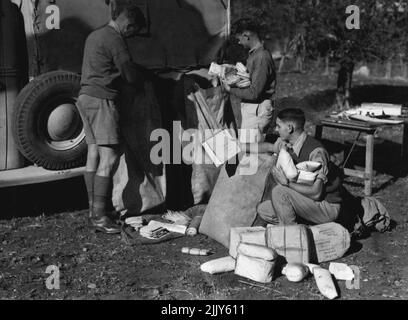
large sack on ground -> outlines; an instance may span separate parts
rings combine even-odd
[[[241,227],[249,227],[253,225],[257,214],[256,207],[262,197],[265,185],[265,180],[273,164],[272,156],[262,154],[260,155],[246,155],[242,158],[233,175],[229,176],[226,169],[229,165],[223,166],[210,200],[205,212],[203,218],[199,231],[224,245],[225,247],[229,248],[230,232],[230,228]]]

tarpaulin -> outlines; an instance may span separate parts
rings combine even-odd
[[[229,0],[134,0],[141,8],[144,13],[148,22],[148,27],[144,35],[129,40],[129,45],[134,61],[150,68],[176,68],[195,67],[199,65],[209,65],[215,58],[229,32]],[[12,0],[21,6],[25,21],[29,47],[34,49],[30,52],[30,76],[59,69],[76,72],[81,71],[84,44],[87,37],[92,31],[105,25],[109,20],[109,9],[104,0]],[[51,5],[55,5],[59,8],[60,20],[60,29],[49,30],[46,25],[46,21],[51,17],[52,13],[46,9]]]

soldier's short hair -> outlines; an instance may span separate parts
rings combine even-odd
[[[146,27],[146,19],[140,7],[131,0],[104,0],[110,6],[111,16],[113,20],[116,20],[122,12],[127,12],[128,17],[135,21],[142,28]]]
[[[251,32],[255,34],[259,37],[261,36],[261,25],[256,21],[252,19],[246,18],[242,18],[235,22],[232,29],[234,34],[241,34],[247,31]]]
[[[282,110],[278,113],[277,118],[284,122],[287,122],[291,121],[295,123],[298,129],[299,128],[304,128],[306,120],[304,111],[298,108],[288,108]]]

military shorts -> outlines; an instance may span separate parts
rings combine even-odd
[[[97,98],[83,94],[79,96],[77,106],[83,122],[84,129],[87,144],[106,145],[116,145],[120,143],[119,115],[116,106],[113,100]]]

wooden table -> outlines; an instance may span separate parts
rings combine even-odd
[[[374,151],[374,134],[379,127],[383,127],[399,125],[403,125],[403,132],[401,152],[401,160],[403,165],[406,166],[408,159],[408,119],[400,119],[404,121],[402,124],[380,124],[361,121],[340,119],[327,117],[320,120],[316,123],[316,129],[315,136],[317,139],[321,139],[324,126],[338,129],[355,131],[366,134],[366,152],[365,169],[364,171],[360,170],[344,169],[345,176],[346,175],[360,178],[364,180],[365,188],[364,192],[366,196],[371,196],[374,175],[373,173]],[[349,151],[352,152],[353,148]]]

